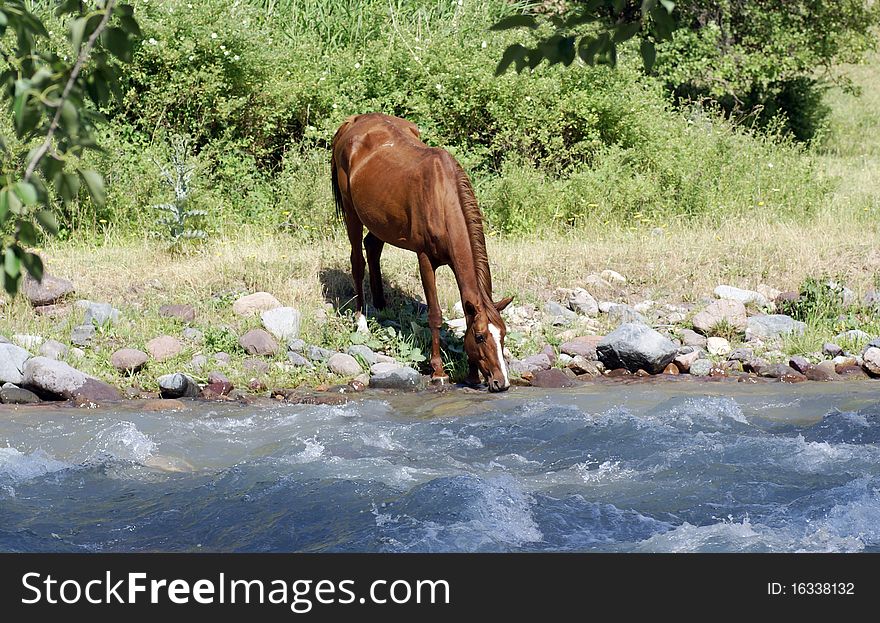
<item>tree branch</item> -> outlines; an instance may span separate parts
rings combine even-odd
[[[57,105],[57,109],[48,130],[44,141],[37,149],[27,167],[23,181],[28,182],[39,163],[46,154],[51,146],[53,137],[58,127],[64,102],[66,101],[100,34],[106,27],[112,14],[116,0],[107,0],[101,21],[82,47],[66,84]]]

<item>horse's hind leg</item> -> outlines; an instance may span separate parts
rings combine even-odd
[[[364,239],[370,279],[370,284],[372,295],[373,305],[380,310],[385,308],[386,304],[379,263],[382,251],[385,243],[370,232]]]
[[[356,314],[359,331],[366,331],[365,306],[363,284],[365,269],[365,263],[361,246],[361,238],[363,231],[363,226],[354,209],[348,204],[344,212],[344,218],[348,236],[351,246],[351,258],[352,273],[356,295]]]

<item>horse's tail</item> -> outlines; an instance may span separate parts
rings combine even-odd
[[[331,145],[331,179],[334,197],[336,213],[337,218],[342,218],[344,211],[344,207],[342,195],[338,182],[337,144],[342,134],[354,120],[357,116],[351,116],[344,121],[337,130],[333,138]]]

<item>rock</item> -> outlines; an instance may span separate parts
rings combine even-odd
[[[761,367],[760,370],[755,370],[760,376],[770,378],[778,378],[800,376],[804,376],[786,364],[779,363],[777,364],[769,364]]]
[[[42,281],[38,282],[26,274],[22,286],[22,291],[31,304],[36,307],[53,304],[73,293],[75,290],[73,283],[65,279],[52,276],[44,272]]]
[[[628,305],[624,304],[612,304],[608,310],[608,317],[611,322],[616,324],[637,323],[647,324],[647,321],[643,315]]]
[[[794,303],[800,300],[800,293],[796,291],[784,291],[777,295],[775,302],[778,306],[784,306],[788,304]]]
[[[221,351],[214,354],[213,357],[215,362],[223,366],[228,365],[230,361],[230,354]]]
[[[806,324],[802,322],[797,321],[786,315],[780,314],[773,314],[771,315],[761,315],[749,317],[747,321],[746,336],[747,340],[774,338],[793,333],[802,334],[806,328]]]
[[[561,388],[573,386],[577,383],[565,374],[561,369],[549,369],[547,370],[538,370],[533,373],[533,377],[531,381],[532,386],[544,388]]]
[[[552,345],[548,344],[544,344],[541,349],[540,354],[545,354],[548,358],[551,364],[551,366],[556,364],[557,359],[557,355],[555,350]]]
[[[25,349],[34,350],[38,348],[45,340],[41,336],[25,334],[12,334],[12,342]]]
[[[290,307],[275,307],[275,308],[261,312],[261,320],[266,330],[279,340],[285,340],[296,339],[299,334],[301,323],[301,314],[297,309]]]
[[[603,291],[607,292],[616,288],[608,281],[598,275],[592,274],[585,277],[584,284],[593,290]]]
[[[632,376],[634,374],[625,368],[615,368],[607,372],[605,376],[611,378],[616,378]]]
[[[553,301],[549,301],[545,305],[544,311],[551,317],[551,323],[555,325],[562,325],[567,324],[576,318],[577,318],[577,314],[569,309]]]
[[[147,351],[152,358],[157,361],[164,361],[172,358],[178,355],[183,350],[183,346],[180,341],[173,337],[167,335],[163,335],[152,339],[145,346]]]
[[[114,308],[108,303],[102,303],[85,300],[80,300],[76,302],[76,306],[85,310],[83,321],[85,325],[92,324],[98,326],[102,326],[108,323],[116,323],[120,315],[120,311]]]
[[[621,274],[610,269],[606,269],[601,272],[599,276],[607,282],[611,284],[616,284],[620,285],[628,283],[627,282],[626,278]]]
[[[728,360],[720,364],[722,369],[728,372],[743,372],[744,368],[742,362],[735,360]]]
[[[83,358],[85,355],[84,351],[79,348],[75,347],[71,347],[69,351],[69,354],[73,357],[79,359]]]
[[[823,344],[822,353],[827,356],[832,358],[843,354],[843,348],[836,344],[831,342],[827,342]]]
[[[675,356],[673,362],[682,373],[688,373],[692,364],[702,357],[702,352],[698,350],[687,353],[680,353]]]
[[[580,336],[564,342],[560,346],[560,352],[572,356],[580,356],[593,361],[597,360],[596,348],[604,336]]]
[[[227,381],[215,381],[213,382],[209,381],[207,385],[201,390],[200,395],[204,398],[211,399],[228,395],[234,388],[231,382]]]
[[[289,351],[287,355],[289,363],[295,366],[300,367],[304,367],[308,369],[312,369],[314,367],[312,363],[307,359],[298,353],[297,352]]]
[[[95,326],[91,324],[77,325],[72,329],[70,341],[75,345],[84,347],[89,345],[96,332]]]
[[[352,345],[347,350],[347,354],[354,356],[358,355],[364,359],[368,366],[371,366],[379,361],[377,354],[371,349],[364,345]]]
[[[872,288],[867,291],[862,300],[863,305],[866,307],[871,307],[875,309],[880,308],[880,290]]]
[[[231,381],[227,376],[222,373],[218,371],[210,371],[207,376],[207,380],[209,384],[214,383],[229,383],[231,386]]]
[[[9,339],[2,335],[0,335],[0,344],[9,343],[10,343]]]
[[[400,366],[377,373],[373,371],[377,366],[388,365],[379,363],[371,367],[370,387],[386,389],[416,389],[422,386],[423,380],[419,372],[408,366]]]
[[[864,370],[860,365],[844,365],[835,367],[837,373],[842,377],[844,377],[849,380],[860,380],[869,378],[868,374]]]
[[[403,365],[395,361],[396,362],[380,362],[375,364],[370,367],[370,373],[373,375],[379,375],[384,374],[393,370],[403,367]]]
[[[775,301],[782,292],[779,290],[770,286],[763,284],[759,284],[756,289],[758,293],[762,296],[768,301]]]
[[[875,347],[880,348],[880,337],[870,340],[863,348],[863,352],[869,348]]]
[[[67,316],[71,310],[71,306],[66,304],[51,304],[49,305],[34,307],[35,314],[49,318],[61,318]]]
[[[789,366],[798,372],[805,374],[805,371],[813,366],[811,362],[804,357],[799,355],[796,355],[789,358]]]
[[[600,361],[609,369],[624,367],[631,371],[635,371],[641,368],[653,374],[658,374],[674,359],[677,353],[676,345],[656,331],[642,324],[634,323],[624,323],[614,331],[603,338],[596,349]]]
[[[287,341],[287,347],[289,351],[299,353],[303,353],[306,349],[307,344],[302,339],[298,338],[294,338]]]
[[[742,289],[727,285],[720,285],[714,289],[714,295],[720,299],[734,300],[745,304],[754,304],[762,307],[766,307],[770,305],[770,301],[760,293],[756,291]]]
[[[185,374],[179,373],[167,374],[159,377],[157,380],[162,398],[180,398],[184,397],[195,398],[199,396],[200,391],[196,382],[191,378]]]
[[[359,374],[363,371],[360,365],[354,357],[348,354],[342,353],[336,353],[329,358],[327,364],[329,369],[334,373],[343,376],[355,376]]]
[[[618,304],[610,301],[602,301],[597,304],[601,313],[607,314],[613,306]]]
[[[239,338],[239,344],[249,355],[274,356],[279,352],[279,345],[275,339],[268,333],[261,329],[252,329]]]
[[[803,371],[802,372],[808,380],[815,381],[837,381],[841,380],[841,376],[836,371],[833,362],[829,361],[824,361]]]
[[[541,353],[524,358],[521,363],[531,371],[540,370],[546,370],[551,368],[552,364],[548,356],[544,353]]]
[[[234,302],[232,309],[235,314],[241,316],[250,316],[260,312],[277,308],[282,306],[280,302],[272,295],[266,292],[257,292],[252,294],[241,297]]]
[[[579,314],[593,317],[598,315],[599,312],[597,300],[586,290],[582,288],[575,288],[572,293],[568,298],[568,305],[571,310]]]
[[[834,294],[843,307],[851,307],[856,301],[856,297],[854,292],[843,284],[833,280],[824,283],[830,292]]]
[[[690,329],[681,329],[679,333],[683,344],[697,348],[706,348],[707,342],[707,338],[704,336]]]
[[[204,339],[204,335],[202,331],[198,329],[190,327],[188,327],[183,330],[182,335],[184,339],[197,343],[201,343]]]
[[[850,356],[843,355],[839,356],[835,356],[832,360],[838,372],[840,367],[849,366],[859,366],[858,362],[856,358]]]
[[[463,317],[464,315],[463,303],[459,300],[454,305],[452,311],[452,316],[458,318]]]
[[[307,351],[307,357],[312,361],[325,361],[329,359],[335,352],[316,346],[308,346]]]
[[[650,300],[646,300],[632,306],[632,309],[638,313],[642,314],[646,313],[651,310],[655,306],[655,302]]]
[[[749,348],[738,348],[730,352],[728,356],[728,360],[734,360],[742,362],[747,362],[753,359],[755,355],[753,349]]]
[[[713,365],[711,361],[707,359],[697,359],[690,364],[689,372],[693,376],[699,376],[697,377],[709,376],[713,368]]]
[[[136,349],[125,348],[115,351],[111,356],[110,362],[116,370],[123,373],[132,374],[138,372],[147,364],[149,357],[146,353]]]
[[[9,343],[0,343],[0,383],[12,383],[17,385],[22,382],[25,363],[31,356],[29,351],[16,345]]]
[[[26,389],[13,386],[5,386],[0,389],[0,403],[7,404],[31,404],[41,402],[39,396]]]
[[[205,367],[208,363],[208,358],[204,355],[198,354],[192,357],[190,362],[190,366],[193,370],[197,372],[201,372]]]
[[[674,363],[669,363],[664,369],[661,373],[668,375],[679,375],[680,373],[678,366]]]
[[[862,356],[864,368],[873,376],[880,376],[880,348],[875,347],[871,347],[866,349]]]
[[[707,349],[710,354],[722,356],[730,354],[731,350],[731,345],[727,339],[720,337],[711,337],[707,339]]]
[[[69,346],[55,340],[48,340],[39,346],[39,353],[44,356],[54,359],[61,359],[69,352]]]
[[[185,304],[172,304],[159,307],[159,315],[163,317],[176,319],[185,323],[190,323],[194,321],[196,316],[195,310],[191,305]]]
[[[29,359],[24,366],[22,385],[35,388],[41,392],[69,399],[80,399],[93,402],[119,400],[121,397],[115,389],[103,382],[88,376],[63,362],[46,357],[40,356]]]
[[[457,337],[461,338],[465,335],[467,327],[467,322],[466,318],[457,318],[455,319],[450,319],[445,321],[445,323],[449,329]]]
[[[568,369],[572,370],[577,375],[584,375],[592,377],[596,377],[601,376],[601,372],[594,361],[579,355],[575,355],[567,365]]]
[[[871,339],[870,335],[863,331],[856,329],[840,333],[834,337],[834,341],[857,342],[869,341]]]
[[[715,328],[719,325],[726,323],[729,327],[738,332],[746,331],[747,324],[747,318],[744,304],[739,301],[728,299],[720,299],[709,304],[705,309],[694,316],[692,322],[695,329],[706,335],[712,335]]]

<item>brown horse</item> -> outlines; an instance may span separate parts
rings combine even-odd
[[[379,263],[385,242],[417,253],[421,278],[429,310],[429,324],[432,335],[431,365],[434,379],[441,381],[447,379],[441,359],[439,334],[442,318],[435,282],[435,270],[449,264],[456,278],[467,322],[464,344],[469,363],[468,383],[478,384],[483,373],[490,391],[505,391],[510,384],[503,351],[506,328],[500,313],[511,301],[509,297],[496,303],[492,301],[492,284],[485,243],[482,218],[470,181],[461,167],[447,151],[424,145],[415,125],[403,119],[378,113],[350,116],[336,132],[332,145],[332,179],[337,211],[343,216],[351,246],[351,264],[357,299],[357,314],[360,322],[364,311],[363,283],[365,262],[360,248],[364,225],[369,231],[364,240],[374,305],[379,310],[385,306]]]

